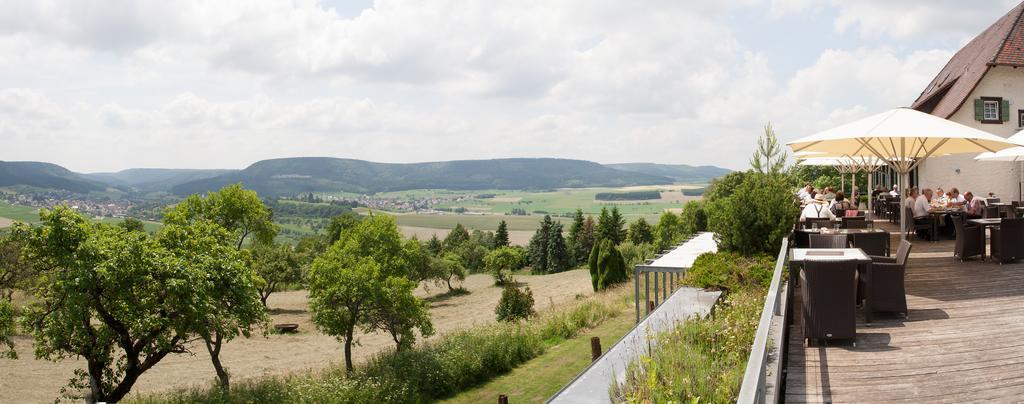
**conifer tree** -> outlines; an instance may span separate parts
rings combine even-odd
[[[561,272],[567,270],[571,267],[570,256],[565,240],[562,234],[563,225],[559,223],[552,223],[548,230],[547,239],[547,264],[546,273],[552,273]]]
[[[494,235],[494,247],[495,249],[508,246],[510,245],[508,229],[507,228],[507,224],[503,219],[499,224],[497,229]]]

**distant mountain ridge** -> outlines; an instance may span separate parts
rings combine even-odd
[[[627,171],[659,176],[663,176],[671,178],[677,182],[708,182],[713,179],[723,176],[731,172],[730,170],[714,166],[693,166],[682,164],[631,163],[622,163],[618,164],[607,164],[606,166],[617,169]]]
[[[93,180],[55,164],[42,162],[22,161],[0,161],[0,187],[13,186],[28,186],[32,187],[65,190],[80,193],[86,193],[94,191],[104,191],[108,186],[101,182]]]
[[[367,193],[421,189],[547,189],[567,187],[650,185],[671,184],[673,180],[667,177],[613,169],[591,161],[547,158],[519,158],[484,160],[466,160],[420,163],[379,163],[360,160],[322,157],[273,159],[260,161],[238,172],[182,184],[173,188],[174,194],[185,195],[210,191],[231,183],[241,182],[245,187],[270,195],[293,195],[298,193],[339,191]]]
[[[115,172],[87,173],[85,177],[116,186],[133,188],[141,192],[168,191],[175,186],[192,181],[210,178],[239,171],[232,169],[174,169],[152,168],[134,168]]]
[[[263,160],[257,162],[242,170],[218,169],[129,169],[116,172],[79,174],[54,164],[37,162],[0,162],[0,186],[20,185],[80,192],[101,191],[110,187],[126,191],[148,192],[171,192],[178,195],[209,192],[231,183],[241,183],[248,188],[269,196],[292,195],[309,192],[339,192],[370,193],[419,189],[505,189],[536,190],[583,187],[614,187],[640,185],[665,185],[680,182],[707,182],[730,171],[717,167],[637,163],[602,165],[591,161],[553,158],[518,158],[417,163],[380,163],[361,160],[324,157],[303,157]]]

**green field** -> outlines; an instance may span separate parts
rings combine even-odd
[[[595,215],[599,213],[602,207],[618,206],[621,213],[629,215],[646,215],[659,214],[667,209],[680,208],[685,201],[699,198],[682,195],[681,189],[701,188],[701,185],[674,185],[672,186],[612,188],[596,188],[562,189],[546,192],[500,191],[484,190],[464,193],[471,196],[461,200],[438,205],[437,208],[444,209],[464,208],[472,212],[499,214],[509,213],[516,208],[522,209],[529,213],[549,213],[553,215],[569,214],[580,208],[587,214]],[[598,193],[610,192],[612,193],[639,190],[662,190],[662,199],[639,201],[597,201],[594,196]],[[473,196],[487,193],[494,194],[494,198],[478,198]]]
[[[10,204],[4,201],[0,201],[0,218],[7,218],[16,221],[20,221],[30,223],[36,222],[39,220],[38,211],[36,208],[27,206],[15,205]]]
[[[143,221],[145,231],[150,233],[154,233],[162,228],[162,224],[158,222],[147,221]],[[121,218],[104,217],[102,218],[93,218],[93,222],[94,221],[111,225],[117,225],[124,220]]]

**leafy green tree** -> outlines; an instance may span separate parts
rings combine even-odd
[[[86,369],[77,371],[70,387],[85,389],[87,402],[114,402],[122,400],[140,377],[168,355],[187,352],[187,341],[210,317],[219,313],[215,289],[226,287],[248,293],[258,305],[255,289],[230,281],[231,275],[247,270],[237,250],[223,244],[231,236],[217,225],[207,222],[170,225],[155,238],[143,232],[130,232],[118,227],[93,224],[66,206],[40,212],[41,224],[33,229],[19,224],[14,230],[25,243],[25,254],[43,274],[33,291],[35,301],[26,309],[23,325],[34,336],[36,358],[56,361],[79,356],[86,361]],[[253,275],[247,279],[255,282],[258,278]]]
[[[590,252],[594,247],[596,234],[595,223],[592,217],[588,216],[583,222],[580,229],[570,243],[571,248],[574,256],[574,262],[578,264],[583,264],[587,263]]]
[[[507,285],[504,289],[500,300],[495,309],[496,317],[498,321],[509,322],[513,322],[526,319],[535,314],[534,307],[534,299],[531,289],[527,287],[523,290],[511,285]]]
[[[440,257],[434,257],[431,265],[435,268],[434,272],[438,275],[436,279],[439,284],[442,282],[447,285],[449,292],[455,291],[452,282],[455,281],[461,282],[465,279],[467,272],[461,261],[461,257],[454,253],[447,253]]]
[[[16,328],[15,314],[13,305],[8,301],[0,300],[0,345],[5,346],[5,349],[0,350],[0,357],[5,357],[11,359],[17,359],[17,355],[12,338],[15,334]]]
[[[595,291],[600,290],[604,290],[619,283],[625,282],[628,278],[624,260],[621,254],[611,240],[603,240],[600,245],[595,247],[599,249],[596,259],[592,261],[594,266],[591,270],[592,278],[596,273],[597,279]]]
[[[478,229],[474,229],[470,234],[469,242],[474,242],[484,247],[488,250],[493,250],[495,243],[495,236],[494,232],[487,231],[483,231]]]
[[[274,243],[268,244],[256,243],[251,250],[251,266],[263,281],[258,288],[261,302],[265,309],[267,305],[267,300],[272,293],[276,292],[281,285],[302,282],[302,256],[289,245]]]
[[[547,242],[547,253],[546,260],[547,266],[545,273],[554,273],[566,271],[571,268],[571,256],[562,233],[562,224],[556,222],[551,224],[546,238]]]
[[[762,174],[777,175],[783,172],[787,156],[780,145],[772,127],[770,123],[764,127],[764,135],[757,140],[757,148],[751,158],[750,163],[753,171]]]
[[[140,220],[136,218],[127,217],[117,224],[119,226],[129,231],[137,231],[144,232],[145,230],[144,223]]]
[[[26,289],[35,277],[35,272],[29,262],[22,255],[23,242],[10,235],[0,237],[0,298],[9,302],[11,301],[13,293],[16,289]]]
[[[332,244],[340,239],[343,233],[354,227],[362,220],[362,216],[354,212],[349,211],[332,217],[326,229],[326,233],[328,240],[328,244]]]
[[[727,198],[733,194],[735,190],[745,179],[751,173],[747,171],[733,171],[726,175],[715,179],[708,185],[702,199],[707,203],[712,203],[717,200]]]
[[[494,236],[494,248],[506,247],[510,245],[509,235],[506,221],[501,220],[498,226]]]
[[[392,334],[398,344],[411,343],[410,334],[415,329],[420,329],[421,333],[431,331],[422,320],[426,314],[413,307],[394,307],[395,302],[407,303],[417,298],[411,294],[416,283],[408,279],[409,261],[394,219],[384,215],[377,215],[365,219],[351,229],[343,233],[338,242],[331,246],[326,253],[314,261],[308,277],[310,292],[310,306],[313,312],[313,321],[322,331],[339,339],[344,345],[346,368],[350,372],[353,368],[351,351],[356,327],[367,331],[382,329]]]
[[[651,227],[644,218],[640,218],[630,225],[628,233],[628,239],[634,244],[648,244],[653,243],[654,239],[653,231]]]
[[[540,226],[535,232],[529,243],[528,248],[533,273],[546,273],[548,268],[548,246],[549,242],[548,238],[551,233],[551,229],[554,223],[549,214],[545,216],[541,221]]]
[[[476,241],[471,239],[458,246],[454,251],[460,258],[462,265],[471,273],[477,273],[485,270],[485,258],[490,250],[483,245]]]
[[[309,235],[299,239],[294,249],[295,253],[298,255],[300,262],[304,269],[310,265],[314,259],[325,252],[330,245],[326,236],[322,235]]]
[[[680,215],[680,219],[683,231],[683,233],[688,235],[697,233],[707,231],[707,216],[704,203],[701,201],[689,201],[684,206],[683,210]]]
[[[635,266],[641,264],[654,257],[655,253],[653,245],[648,243],[642,244],[635,244],[629,241],[626,241],[618,246],[616,246],[623,258],[623,259],[627,273]]]
[[[485,259],[487,269],[491,272],[495,279],[495,284],[500,286],[510,284],[514,282],[512,272],[516,269],[523,258],[520,250],[510,247],[501,247],[489,253]]]
[[[164,213],[164,233],[169,226],[185,226],[192,223],[205,222],[212,222],[230,233],[232,237],[223,239],[224,243],[240,250],[250,235],[254,236],[257,243],[271,244],[278,231],[277,227],[272,221],[272,212],[260,199],[255,191],[243,189],[239,183],[224,187],[203,197],[193,194]],[[225,389],[229,388],[229,375],[222,365],[219,357],[223,343],[239,335],[248,334],[260,318],[250,314],[252,300],[259,302],[259,293],[254,290],[253,296],[245,296],[227,288],[219,290],[219,303],[216,307],[221,311],[208,317],[209,324],[200,334],[203,338],[221,385]]]
[[[464,243],[469,240],[469,233],[459,222],[449,233],[445,238],[442,244],[444,251],[453,251]]]
[[[403,254],[405,258],[405,265],[407,269],[407,278],[417,283],[425,281],[437,277],[433,272],[434,268],[432,265],[432,255],[425,245],[419,241],[416,237],[404,241],[403,246]]]
[[[433,234],[426,244],[427,249],[432,255],[437,256],[441,255],[443,248],[442,242],[437,236],[436,234]]]
[[[683,227],[679,217],[670,211],[666,211],[661,214],[659,221],[655,228],[655,250],[661,252],[679,243],[685,235]]]
[[[761,253],[773,253],[778,249],[782,239],[787,237],[792,228],[798,213],[798,207],[787,178],[779,175],[775,176],[751,172],[729,197],[716,200],[708,204],[708,229],[715,233],[719,243],[719,250],[732,251],[745,255]]]
[[[414,344],[416,337],[416,330],[419,330],[423,337],[428,337],[435,332],[429,314],[429,305],[423,300],[416,297],[413,292],[416,286],[416,282],[395,277],[388,277],[381,292],[379,306],[371,318],[371,322],[367,328],[368,331],[384,331],[391,336],[396,345],[396,351],[402,351],[408,349]]]

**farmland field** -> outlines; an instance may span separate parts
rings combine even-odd
[[[33,222],[38,221],[38,209],[32,207],[17,205],[13,205],[3,201],[0,201],[0,218],[10,219],[6,221],[0,219],[0,227],[5,227],[10,225],[12,221]]]
[[[674,185],[672,186],[650,186],[638,187],[561,189],[543,192],[505,191],[473,191],[477,195],[494,195],[490,198],[469,197],[461,200],[440,204],[436,207],[443,209],[465,208],[469,212],[500,214],[511,213],[514,208],[522,209],[529,213],[560,215],[570,214],[580,208],[587,214],[598,214],[603,206],[618,206],[622,213],[628,215],[656,215],[667,209],[680,207],[685,201],[701,199],[699,197],[682,195],[681,189],[698,189],[703,185]],[[661,199],[638,201],[597,201],[594,196],[598,193],[611,192],[644,191],[655,190],[661,192]]]

